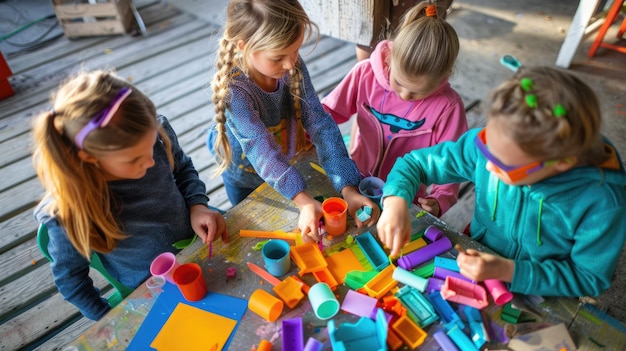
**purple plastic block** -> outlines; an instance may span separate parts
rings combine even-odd
[[[442,287],[445,283],[445,281],[440,279],[431,277],[432,278],[428,278],[428,284],[426,288],[425,292],[429,294],[435,291],[440,291]]]
[[[449,276],[472,283],[476,283],[476,282],[462,275],[461,273],[457,272],[451,270],[436,266],[434,270],[433,277],[437,278],[438,279],[445,280],[447,276]]]
[[[445,252],[452,248],[452,244],[448,238],[444,236],[444,237],[428,245],[406,255],[401,257],[397,261],[399,266],[407,270],[411,270],[415,267],[427,261],[432,259],[436,256]]]
[[[447,335],[444,330],[440,330],[436,332],[435,332],[433,336],[443,351],[458,351],[458,349],[454,343]]]
[[[351,313],[357,316],[370,318],[374,314],[375,316],[376,306],[377,300],[367,295],[362,294],[353,290],[348,290],[346,295],[341,306],[341,309],[346,312]]]
[[[444,237],[444,233],[438,228],[432,225],[428,226],[430,227],[427,227],[424,233],[424,236],[432,242],[439,240]]]
[[[307,341],[307,342],[304,348],[304,351],[321,351],[324,345],[323,343],[312,337],[310,337]]]
[[[287,319],[282,321],[282,350],[286,350],[303,351],[304,346],[303,333],[303,325],[302,318],[295,318],[291,319]]]

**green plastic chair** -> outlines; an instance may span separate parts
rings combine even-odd
[[[90,266],[100,273],[114,288],[116,291],[107,298],[108,303],[110,307],[114,307],[124,300],[124,298],[134,291],[133,290],[125,286],[115,279],[104,267],[100,258],[95,252],[91,257]],[[51,262],[53,261],[49,254],[48,249],[49,237],[47,228],[44,224],[40,224],[37,235],[37,242],[40,250],[44,256]]]

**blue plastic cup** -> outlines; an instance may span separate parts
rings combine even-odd
[[[359,184],[359,190],[362,195],[366,196],[372,200],[380,206],[380,204],[383,192],[384,181],[380,178],[372,176],[370,176],[362,179]]]
[[[261,249],[267,271],[271,274],[278,277],[286,274],[290,269],[290,265],[291,261],[289,256],[290,250],[290,246],[285,240],[269,240]]]

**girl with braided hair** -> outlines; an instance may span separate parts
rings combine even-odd
[[[461,273],[472,280],[498,279],[508,283],[511,292],[549,296],[596,296],[609,288],[626,236],[626,173],[622,162],[614,147],[601,133],[601,117],[598,99],[590,87],[570,73],[547,67],[522,67],[513,78],[506,81],[494,90],[486,111],[487,123],[485,129],[473,129],[461,136],[457,142],[446,142],[428,148],[413,151],[398,160],[389,175],[383,191],[384,210],[377,225],[379,238],[396,254],[411,235],[407,207],[420,185],[470,181],[475,183],[475,210],[470,226],[471,237],[493,250],[497,255],[471,250],[458,253],[457,262]]]
[[[309,74],[299,52],[304,40],[316,33],[316,25],[310,21],[298,0],[231,0],[228,5],[223,37],[220,41],[217,56],[217,71],[212,82],[215,120],[208,133],[207,144],[218,163],[216,174],[221,175],[230,201],[234,206],[265,181],[284,196],[294,202],[300,211],[299,228],[304,240],[319,240],[318,224],[322,214],[321,204],[306,192],[306,183],[302,175],[290,164],[290,160],[299,152],[314,144],[321,164],[336,190],[341,194],[348,204],[348,211],[358,226],[374,224],[380,212],[373,201],[360,194],[357,188],[360,176],[344,145],[340,131],[328,113],[324,111],[311,82]],[[356,216],[356,211],[366,205],[373,209],[372,217],[363,223]]]

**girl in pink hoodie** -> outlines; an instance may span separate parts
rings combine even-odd
[[[459,51],[459,40],[453,27],[438,16],[435,6],[422,1],[407,12],[393,40],[384,40],[377,45],[370,58],[358,63],[332,92],[321,101],[323,105],[337,123],[347,122],[353,114],[357,114],[351,137],[350,155],[355,162],[362,176],[375,176],[385,180],[396,159],[413,150],[431,146],[446,141],[455,140],[468,129],[462,100],[448,81]],[[444,185],[433,185],[429,193],[424,185],[416,195],[414,202],[433,215],[440,216],[456,203],[458,194],[458,185],[448,184]]]

